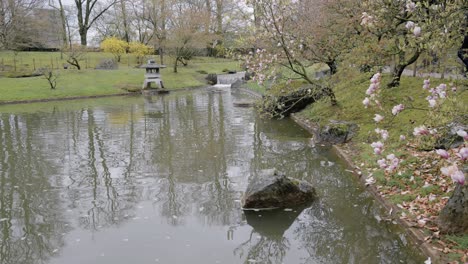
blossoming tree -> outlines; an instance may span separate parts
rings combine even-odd
[[[405,1],[383,0],[367,0],[362,3],[365,10],[362,14],[361,23],[367,30],[368,34],[373,35],[374,43],[368,43],[369,49],[373,51],[376,56],[385,56],[389,61],[391,57],[395,58],[395,64],[392,73],[392,79],[387,87],[392,87],[399,86],[401,76],[406,67],[414,63],[424,51],[438,51],[447,50],[461,43],[462,36],[461,31],[463,26],[464,14],[467,10],[466,1],[462,0],[446,0],[442,1],[422,0],[409,0]]]
[[[291,0],[260,0],[255,2],[256,35],[255,42],[251,44],[258,48],[245,58],[248,69],[256,73],[255,79],[260,85],[267,81],[289,81],[293,79],[301,79],[310,84],[317,84],[315,77],[309,69],[313,64],[322,63],[328,65],[331,75],[337,72],[338,57],[350,50],[355,30],[344,22],[344,18],[329,11],[334,1],[310,0],[299,1]],[[313,93],[324,94],[330,98],[332,104],[337,104],[332,88],[322,86]],[[278,79],[283,76],[284,80]]]

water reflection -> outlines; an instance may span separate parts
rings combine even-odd
[[[291,226],[304,209],[306,207],[301,207],[297,208],[289,208],[285,210],[281,209],[273,210],[259,211],[249,210],[244,212],[247,224],[253,228],[249,236],[248,240],[239,245],[234,251],[234,254],[238,255],[242,258],[246,254],[245,263],[253,262],[264,263],[283,263],[284,258],[291,245],[288,238],[285,237],[285,233]]]
[[[232,107],[232,98],[240,95],[201,90],[196,92],[176,93],[164,96],[116,98],[68,103],[39,104],[12,110],[0,106],[0,191],[1,263],[127,263],[135,260],[140,263],[152,263],[156,259],[170,263],[213,263],[222,260],[231,264],[259,260],[263,263],[337,263],[382,262],[417,259],[399,237],[377,222],[372,216],[380,211],[369,198],[344,171],[329,151],[311,147],[308,134],[289,120],[269,121],[257,119],[252,109]],[[308,180],[317,186],[321,200],[305,210],[263,212],[260,218],[257,212],[242,214],[239,202],[241,193],[246,187],[249,178],[267,168],[277,168],[292,177]]]
[[[53,183],[47,176],[55,172],[51,168],[50,163],[40,150],[45,142],[36,142],[35,137],[36,132],[42,125],[51,124],[37,116],[21,117],[17,116],[1,115],[0,120],[0,226],[1,230],[0,237],[0,263],[45,263],[56,250],[64,245],[62,234],[68,230],[68,224],[62,214],[62,203],[59,196],[53,190]]]

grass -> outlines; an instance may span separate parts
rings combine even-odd
[[[54,70],[59,74],[57,89],[52,91],[49,87],[48,82],[42,77],[14,78],[0,77],[0,102],[34,100],[88,96],[109,95],[124,93],[127,92],[121,88],[137,88],[142,85],[144,77],[144,69],[134,68],[134,65],[128,66],[124,60],[119,65],[119,70],[95,70],[90,68],[90,61],[97,62],[101,59],[108,58],[113,58],[111,54],[93,52],[88,54],[89,58],[88,67],[80,71],[73,69],[58,69]],[[205,76],[204,72],[211,73],[220,73],[225,68],[239,70],[239,63],[235,61],[224,59],[202,58],[196,58],[187,65],[179,67],[178,72],[174,74],[171,67],[161,70],[162,78],[167,89],[171,90],[206,85]],[[23,63],[17,63],[18,71],[27,72],[31,72],[30,64],[24,64],[25,60],[36,59],[36,68],[40,66],[39,61],[46,61],[46,58],[51,57],[50,62],[60,58],[60,53],[46,52],[25,52],[18,53],[17,57],[21,57]],[[14,56],[13,52],[0,52],[0,63],[8,61]]]
[[[348,75],[338,76],[333,82],[334,89],[338,102],[338,106],[332,107],[328,101],[320,101],[310,106],[299,114],[303,117],[312,119],[321,124],[325,124],[330,120],[344,120],[353,122],[359,125],[360,129],[354,141],[369,143],[376,139],[377,135],[374,132],[375,127],[374,117],[375,109],[366,110],[361,101],[366,97],[365,92],[369,85],[369,80],[372,74],[362,74],[354,72]],[[382,104],[385,114],[386,120],[378,127],[391,130],[389,144],[399,145],[398,139],[400,135],[410,136],[414,127],[427,122],[428,104],[425,98],[429,95],[428,92],[422,89],[423,78],[413,77],[402,77],[401,86],[390,89],[382,88]],[[456,110],[458,114],[467,113],[467,105],[463,103],[468,101],[468,93],[465,88],[458,91]],[[390,112],[392,107],[401,103],[407,108],[396,117],[394,119]],[[437,121],[441,124],[452,121],[449,114]],[[431,88],[442,82],[449,83],[445,80],[431,79]],[[390,76],[384,75],[382,82],[382,87],[389,80]]]
[[[417,146],[416,142],[422,138],[415,139],[412,134],[414,128],[423,124],[431,128],[437,128],[442,127],[458,116],[465,125],[468,114],[468,101],[467,80],[455,81],[457,89],[455,99],[448,99],[441,109],[441,114],[430,112],[426,98],[430,93],[422,88],[424,78],[412,77],[403,77],[400,87],[388,89],[383,86],[389,81],[390,76],[383,74],[381,93],[382,110],[374,108],[365,109],[362,101],[366,96],[365,92],[370,84],[371,73],[361,73],[351,70],[337,74],[330,80],[338,101],[338,106],[332,106],[328,100],[319,101],[309,106],[298,114],[303,118],[325,125],[331,120],[351,121],[359,126],[359,130],[350,144],[346,146],[351,152],[353,162],[361,167],[366,176],[374,176],[379,193],[395,205],[402,204],[413,204],[418,208],[410,218],[420,214],[429,217],[437,217],[438,212],[444,203],[442,198],[450,196],[449,190],[453,188],[452,180],[440,177],[440,167],[443,162],[438,162],[435,154]],[[376,160],[383,158],[375,156],[369,144],[382,139],[374,131],[376,127],[388,130],[391,137],[385,143],[385,155],[393,153],[399,158],[403,160],[397,173],[387,173],[377,168]],[[459,237],[451,237],[445,238],[457,245],[451,250],[454,259],[460,259],[461,255],[457,254],[457,250],[468,251],[467,235]],[[395,117],[391,113],[392,107],[401,103],[405,105],[405,110]],[[431,89],[441,83],[451,84],[451,80],[443,80],[431,78]],[[377,126],[373,119],[375,113],[384,113],[385,119]],[[400,141],[400,135],[405,135],[409,141]],[[423,144],[433,143],[428,140]],[[432,195],[434,200],[428,199]]]

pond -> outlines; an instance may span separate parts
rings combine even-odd
[[[176,92],[164,96],[142,97],[124,97],[4,106],[0,108],[0,263],[101,264],[138,263],[402,263],[422,263],[424,259],[397,226],[391,222],[379,221],[382,210],[329,148],[313,146],[308,133],[290,120],[261,120],[253,109],[233,107],[233,102],[247,95],[227,88],[207,88],[194,91]],[[316,187],[320,199],[305,208],[295,208],[274,211],[242,212],[239,200],[250,179],[269,168],[275,168],[292,177],[309,181]]]

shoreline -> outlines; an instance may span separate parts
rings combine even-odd
[[[65,101],[74,100],[89,99],[102,98],[122,96],[146,96],[142,93],[147,90],[143,90],[140,92],[132,92],[122,93],[98,95],[84,96],[78,96],[68,97],[56,98],[34,99],[27,100],[5,101],[4,102],[0,101],[0,106],[7,105],[19,104],[38,103],[48,102]],[[169,90],[170,89],[162,90],[166,93],[195,90],[203,88],[208,87],[206,84],[202,86],[196,86],[183,88],[179,89]],[[159,90],[152,91],[150,90],[148,91],[157,93]]]
[[[410,239],[414,246],[418,247],[424,255],[431,258],[432,263],[443,263],[444,259],[443,255],[437,251],[426,241],[425,236],[422,230],[418,228],[414,228],[409,222],[397,216],[397,212],[402,210],[383,197],[373,185],[366,186],[365,179],[366,178],[352,160],[350,155],[346,152],[349,152],[348,148],[349,144],[344,145],[332,145],[332,149],[337,156],[343,160],[348,168],[359,181],[362,185],[386,211],[386,214],[391,220],[396,222]],[[293,113],[290,118],[299,125],[306,130],[312,135],[314,135],[316,128],[314,128],[310,121],[299,117]],[[245,88],[239,88],[243,91],[255,97],[259,98],[263,95]]]
[[[406,235],[410,238],[412,243],[421,250],[422,253],[431,258],[432,263],[444,263],[444,258],[442,254],[434,249],[425,239],[426,236],[421,229],[415,227],[409,222],[398,217],[397,213],[402,210],[383,197],[373,185],[366,185],[365,181],[365,177],[359,169],[359,167],[355,165],[350,156],[347,152],[349,152],[348,147],[349,142],[343,145],[332,145],[332,149],[337,156],[343,160],[348,168],[359,181],[368,193],[369,192],[375,199],[385,210],[386,214],[392,221],[396,221],[399,226],[403,229]],[[307,120],[300,118],[293,114],[290,118],[293,120],[303,128],[313,135],[315,133],[314,129]]]

